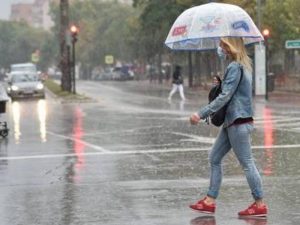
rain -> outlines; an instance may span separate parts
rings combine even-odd
[[[106,1],[80,0],[68,1],[19,0],[0,3],[0,61],[0,76],[1,80],[0,99],[0,225],[53,225],[111,225],[120,224],[141,225],[298,225],[300,220],[300,166],[298,162],[300,155],[300,103],[299,80],[300,62],[297,38],[300,34],[293,28],[298,25],[294,8],[300,6],[297,2],[289,8],[276,1],[250,1],[244,4],[237,1],[211,1],[238,5],[245,10],[257,25],[262,36],[256,37],[262,42],[246,47],[253,62],[253,110],[254,128],[251,141],[253,157],[262,179],[264,198],[269,210],[267,217],[255,218],[240,218],[237,213],[248,206],[253,200],[244,172],[232,150],[223,159],[223,178],[215,214],[204,214],[190,209],[189,205],[207,195],[210,173],[209,154],[220,129],[202,120],[196,125],[191,125],[190,116],[208,103],[208,94],[212,84],[214,75],[223,75],[226,70],[227,63],[219,59],[215,50],[202,51],[172,50],[164,44],[174,22],[183,11],[195,5],[212,4],[207,1],[165,1],[158,4],[153,1]],[[170,98],[173,82],[173,73],[177,64],[182,68],[182,83],[185,99],[180,98],[179,88]],[[289,27],[284,27],[290,36],[283,36],[280,31],[282,27],[274,16],[280,7],[294,15],[296,19],[286,18],[281,20],[289,23]],[[74,34],[69,30],[66,35],[60,35],[64,23],[60,21],[60,6],[67,6],[68,24],[78,27]],[[37,11],[47,9],[42,17],[35,17]],[[267,38],[262,31],[266,27],[272,33]],[[42,18],[45,23],[35,23],[34,18]],[[257,9],[257,4],[263,4],[262,12]],[[7,130],[1,126],[4,121],[7,125]],[[14,84],[13,76],[19,77]],[[257,65],[261,60],[267,63]],[[26,15],[25,8],[31,12]],[[268,20],[273,14],[273,21]]]

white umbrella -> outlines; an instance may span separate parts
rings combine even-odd
[[[220,3],[210,3],[190,8],[183,12],[176,20],[171,29],[165,42],[168,47],[175,50],[204,50],[215,49],[219,44],[220,37],[243,37],[245,44],[249,44],[263,41],[263,37],[249,15],[241,8],[235,5]]]

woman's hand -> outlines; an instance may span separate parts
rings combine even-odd
[[[197,125],[199,123],[200,119],[201,119],[197,113],[195,113],[190,116],[190,121],[191,125]]]

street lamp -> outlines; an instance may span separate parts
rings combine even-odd
[[[268,63],[269,57],[269,52],[268,54],[269,45],[268,40],[270,36],[270,30],[268,29],[264,29],[262,32],[264,39],[265,44],[266,60],[265,59],[266,67],[266,90],[265,99],[268,100],[268,90],[269,86],[268,84],[269,82],[268,83],[269,77],[268,79],[269,67],[269,61]]]
[[[79,31],[78,27],[74,25],[73,24],[70,28],[70,30],[72,38],[72,72],[73,94],[76,94],[75,75],[75,68],[76,64],[75,55],[75,45],[78,39],[77,40],[77,36],[79,32]]]

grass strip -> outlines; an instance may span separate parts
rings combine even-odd
[[[45,80],[44,84],[48,89],[50,91],[55,95],[58,97],[68,100],[86,100],[91,99],[83,95],[78,94],[74,94],[70,92],[64,91],[62,89],[60,85],[56,82],[51,79],[46,79],[48,80]]]

